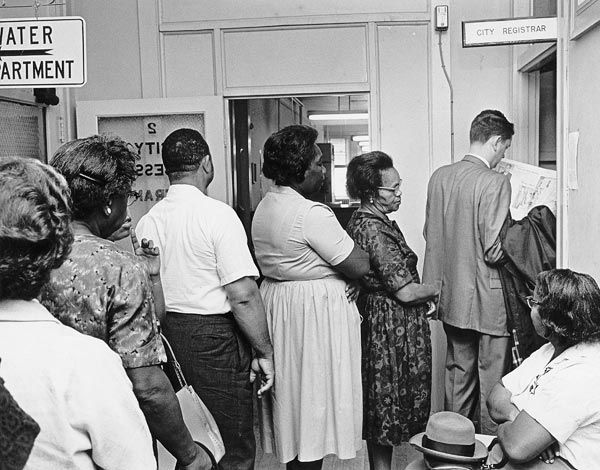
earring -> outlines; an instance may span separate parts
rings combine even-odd
[[[369,201],[372,205],[374,202],[374,201],[373,197],[371,197],[370,196]]]
[[[105,210],[105,212],[107,216],[111,214],[112,213],[112,209],[110,207],[106,207]]]

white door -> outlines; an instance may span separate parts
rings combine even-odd
[[[129,207],[134,226],[139,220],[154,204],[165,196],[169,185],[161,160],[161,145],[165,138],[173,131],[180,128],[191,128],[199,131],[205,138],[210,148],[215,168],[215,178],[209,189],[209,195],[230,204],[232,200],[231,172],[230,163],[225,150],[224,103],[222,96],[208,96],[204,97],[89,101],[77,102],[77,134],[79,138],[101,133],[116,134],[131,144],[140,157],[137,167],[138,176],[132,187],[140,198]]]

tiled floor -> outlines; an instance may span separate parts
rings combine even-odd
[[[356,458],[351,460],[340,460],[332,456],[326,457],[322,470],[369,470],[369,464],[365,444]],[[421,454],[417,452],[407,443],[395,448],[392,464],[392,470],[403,470],[409,462],[421,456]],[[263,453],[259,443],[257,443],[257,456],[255,466],[255,470],[285,470],[285,465],[278,463],[273,454],[267,454]]]

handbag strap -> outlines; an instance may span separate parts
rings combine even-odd
[[[503,457],[499,462],[495,463],[486,463],[482,464],[481,469],[484,470],[491,470],[503,468],[507,464],[509,459],[503,452]],[[489,454],[495,445],[500,445],[500,440],[496,436],[489,445],[487,449]]]
[[[210,449],[200,442],[196,441],[193,441],[206,452],[210,459],[212,464],[211,470],[219,470],[219,465],[215,458]]]
[[[174,369],[177,380],[181,388],[185,387],[188,385],[186,380],[184,376],[180,365],[175,356],[172,348],[169,342],[165,336],[161,332],[161,337],[166,350],[167,356],[167,361],[173,364]]]

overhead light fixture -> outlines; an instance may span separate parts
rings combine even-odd
[[[362,142],[369,141],[370,139],[368,135],[356,135],[352,137],[352,140],[355,142]]]
[[[348,120],[368,120],[368,113],[364,112],[338,113],[330,113],[320,112],[318,113],[312,113],[308,115],[309,120],[316,121],[322,121],[335,120],[339,121]]]
[[[371,150],[371,149],[370,145],[365,145],[367,146],[361,146],[360,148],[362,152],[363,153],[370,152]]]
[[[358,145],[361,147],[370,146],[370,141],[362,141],[358,142]]]

